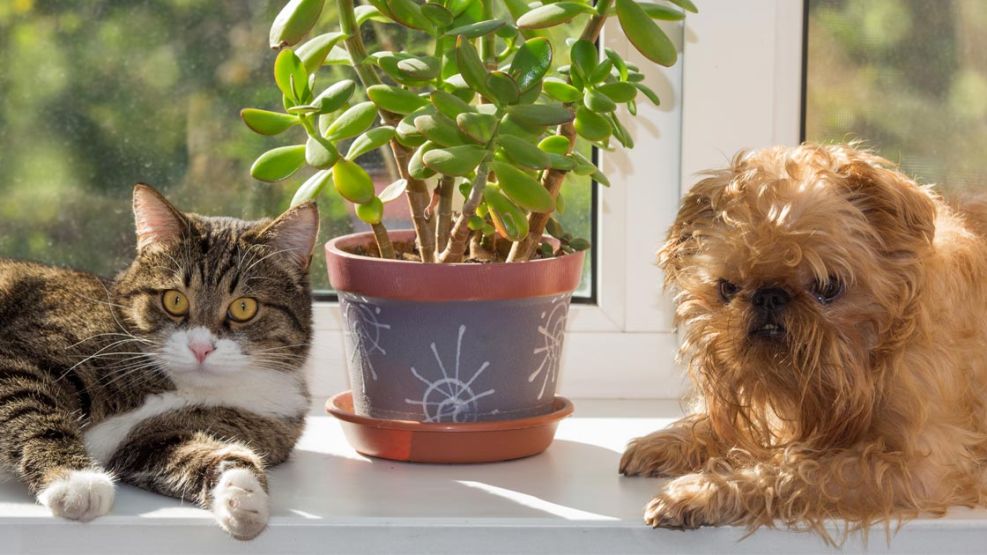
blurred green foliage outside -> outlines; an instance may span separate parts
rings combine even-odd
[[[901,163],[904,170],[922,183],[938,183],[946,190],[970,190],[987,186],[987,3],[982,0],[809,0],[809,24],[806,137],[810,141],[840,141],[858,138],[888,159]]]

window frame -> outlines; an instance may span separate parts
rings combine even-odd
[[[614,185],[594,195],[598,223],[593,243],[597,246],[596,303],[574,303],[570,310],[560,393],[574,398],[681,398],[688,388],[684,374],[674,361],[679,339],[673,324],[673,302],[662,289],[662,275],[653,258],[677,212],[679,198],[692,184],[698,171],[723,165],[736,150],[776,144],[798,144],[801,132],[803,4],[789,0],[753,0],[742,5],[732,0],[702,0],[700,15],[689,14],[684,23],[659,22],[682,52],[679,62],[671,68],[659,68],[641,57],[620,32],[609,32],[617,22],[609,21],[601,41],[644,70],[647,84],[657,90],[664,104],[656,109],[644,98],[639,103],[639,117],[628,123],[636,144],[634,149],[600,153],[599,162]],[[310,389],[317,400],[347,388],[342,324],[338,303],[315,302],[315,339],[310,363]]]

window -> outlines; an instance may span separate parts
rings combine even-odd
[[[238,119],[239,109],[251,106],[273,108],[281,103],[271,75],[274,54],[267,46],[268,29],[282,1],[214,2],[175,0],[64,2],[46,3],[20,0],[0,6],[0,100],[0,167],[5,175],[0,185],[0,256],[39,260],[111,275],[131,260],[133,245],[128,199],[131,185],[142,181],[156,186],[181,208],[199,213],[254,218],[273,215],[286,208],[297,185],[312,172],[304,170],[282,183],[266,184],[251,179],[247,170],[255,157],[265,150],[305,136],[300,128],[273,139],[252,134]],[[563,190],[568,209],[560,217],[568,230],[587,238],[593,237],[593,187],[588,177],[571,176]],[[329,194],[320,199],[323,240],[367,228],[353,216],[351,206]],[[365,26],[368,45],[405,41],[398,26],[372,22]],[[381,189],[397,178],[380,155],[361,159]],[[399,200],[387,206],[385,224],[392,229],[411,227],[406,205]],[[326,298],[329,288],[323,256],[316,252],[312,274],[314,288]],[[589,263],[578,296],[590,301],[594,289]],[[322,71],[318,90],[345,74],[343,69]],[[328,2],[323,21],[335,20],[334,4]]]
[[[807,140],[827,142],[858,138],[890,160],[901,163],[903,170],[923,183],[937,183],[945,190],[961,190],[984,186],[987,181],[987,22],[983,2],[975,0],[924,0],[905,2],[894,0],[808,0],[808,18],[805,135]]]
[[[0,1],[0,147],[0,255],[68,265],[110,276],[130,260],[134,243],[128,199],[131,185],[142,180],[157,187],[183,209],[251,218],[273,215],[286,207],[302,173],[279,185],[252,181],[247,168],[264,148],[286,143],[252,134],[237,118],[241,107],[273,107],[281,103],[270,76],[274,55],[265,45],[269,25],[282,2],[278,0],[227,2],[168,0],[58,2]],[[593,261],[579,293],[584,301],[571,309],[562,392],[572,397],[675,397],[682,391],[682,379],[673,362],[676,338],[671,322],[671,303],[661,292],[661,277],[653,258],[677,209],[683,154],[683,62],[669,69],[654,67],[616,32],[601,40],[646,71],[646,83],[662,97],[661,107],[642,100],[631,128],[637,146],[633,151],[599,152],[599,160],[614,186],[597,192],[586,180],[566,185],[566,225],[594,243]],[[340,320],[337,304],[318,299],[315,309],[316,339],[311,363],[312,391],[316,400],[345,388]],[[322,240],[361,228],[345,203],[322,198]],[[312,276],[317,289],[328,290],[322,257],[317,255]],[[391,228],[410,227],[398,203],[386,219]],[[683,47],[685,25],[661,22],[672,40]],[[391,181],[382,158],[372,170],[381,188]],[[366,40],[401,40],[388,29],[371,29]],[[334,17],[329,2],[324,18]]]

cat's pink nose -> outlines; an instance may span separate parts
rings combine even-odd
[[[188,344],[188,347],[195,357],[197,361],[201,364],[209,354],[215,350],[214,346],[208,342],[194,342]]]

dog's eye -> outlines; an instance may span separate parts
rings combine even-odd
[[[812,288],[813,294],[818,301],[823,304],[829,304],[838,298],[844,292],[845,288],[844,282],[831,276],[826,282],[815,282]]]
[[[728,281],[721,279],[718,283],[718,290],[721,298],[724,302],[728,302],[739,292],[740,288],[736,285]]]

